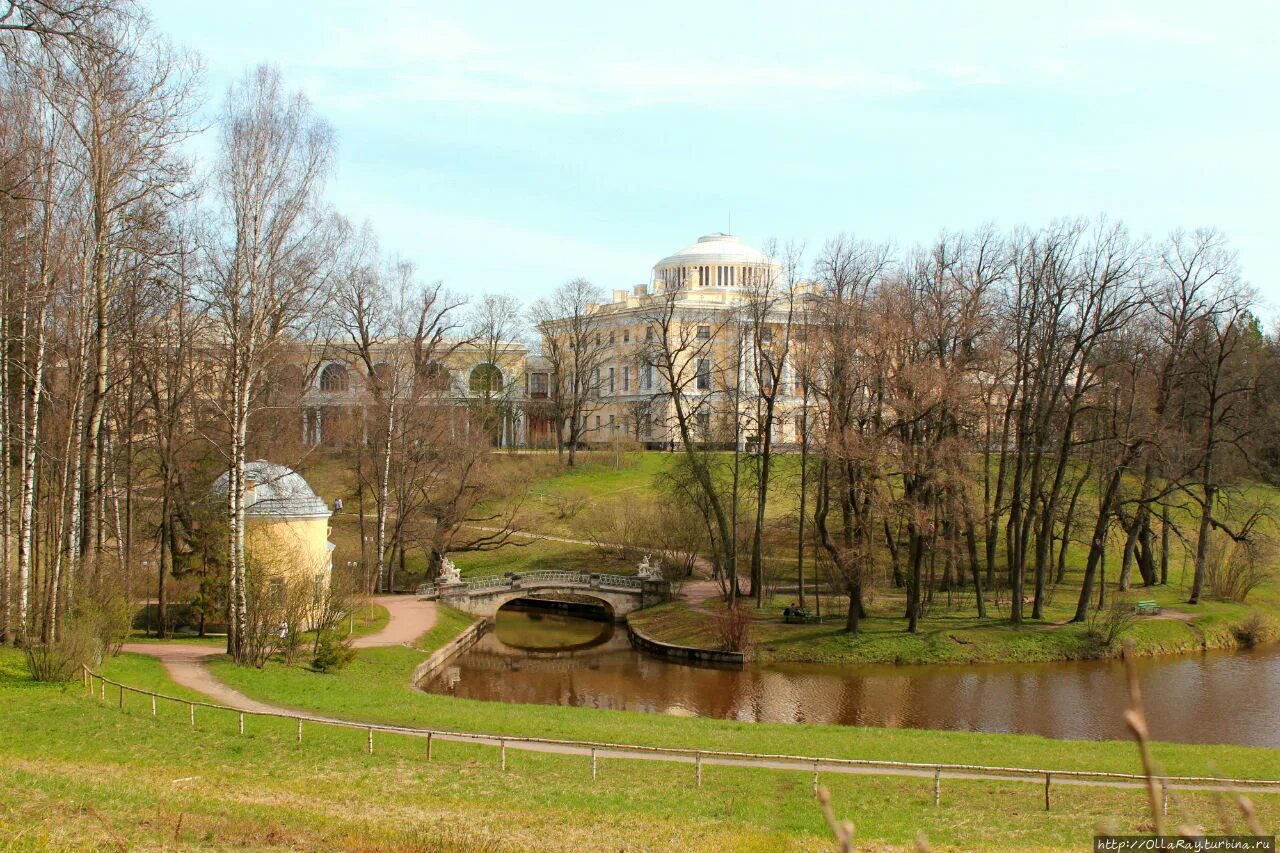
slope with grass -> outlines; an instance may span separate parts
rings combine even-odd
[[[688,767],[613,759],[602,761],[595,782],[584,757],[511,752],[504,772],[492,747],[438,742],[428,763],[420,739],[384,735],[369,756],[363,732],[309,727],[300,746],[291,722],[253,718],[241,737],[234,714],[204,710],[193,732],[183,707],[161,703],[156,719],[143,701],[117,706],[88,697],[79,686],[37,685],[26,678],[17,652],[0,650],[0,700],[7,711],[0,729],[0,834],[15,849],[83,847],[250,847],[254,849],[573,850],[585,849],[810,850],[830,846],[807,774],[725,767],[707,768],[699,789]],[[420,694],[404,682],[423,652],[401,647],[365,650],[348,670],[322,676],[273,664],[262,672],[218,665],[219,674],[256,696],[324,713],[423,725],[587,738],[760,750],[1134,771],[1138,766],[1137,750],[1127,743],[1069,743],[1030,737],[744,724],[581,709],[491,705]],[[937,807],[928,780],[824,775],[838,813],[855,821],[859,840],[880,849],[910,849],[919,831],[939,850],[1081,849],[1099,825],[1119,832],[1137,832],[1149,822],[1142,792],[1062,786],[1047,814],[1036,785],[947,780]],[[1274,750],[1155,745],[1155,754],[1169,772],[1262,775],[1275,769]],[[186,695],[151,658],[123,655],[104,664],[110,677],[174,695]],[[1220,823],[1218,797],[1180,792],[1171,801],[1171,820],[1216,828]],[[1254,797],[1264,826],[1280,821],[1280,794]],[[447,640],[454,616],[444,613],[423,647]]]

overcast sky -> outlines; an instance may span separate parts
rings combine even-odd
[[[415,261],[424,277],[466,292],[502,291],[528,298],[578,275],[611,290],[646,281],[653,262],[709,232],[730,229],[747,242],[803,240],[813,249],[838,231],[911,245],[948,228],[1044,223],[1056,217],[1106,214],[1122,219],[1138,234],[1162,235],[1176,226],[1217,225],[1237,248],[1245,275],[1275,307],[1280,304],[1275,258],[1280,247],[1280,48],[1280,14],[1266,2],[1036,3],[778,3],[338,2],[323,0],[150,0],[158,29],[204,56],[210,117],[230,82],[255,63],[274,63],[337,129],[340,150],[330,197],[347,217],[373,223],[385,247]]]

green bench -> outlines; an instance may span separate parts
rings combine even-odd
[[[1136,612],[1141,615],[1159,615],[1161,609],[1155,600],[1140,600],[1135,606]]]

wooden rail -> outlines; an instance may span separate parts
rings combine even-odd
[[[433,740],[473,743],[499,747],[501,768],[506,771],[508,749],[590,757],[592,778],[597,778],[598,761],[603,758],[644,759],[694,764],[696,786],[702,786],[704,764],[812,772],[815,793],[819,772],[867,775],[920,777],[932,780],[935,806],[941,804],[941,781],[944,776],[954,779],[1043,783],[1045,811],[1050,809],[1052,783],[1137,789],[1147,787],[1147,777],[1141,774],[1100,771],[1044,769],[952,763],[936,763],[824,757],[676,747],[661,747],[579,740],[491,734],[358,722],[279,711],[252,711],[196,700],[189,700],[127,685],[83,667],[83,682],[88,694],[106,702],[108,684],[118,690],[118,707],[124,709],[126,692],[150,698],[151,715],[155,716],[157,699],[188,706],[190,726],[195,728],[197,707],[238,714],[239,734],[244,734],[246,716],[296,720],[298,744],[302,744],[304,723],[366,731],[366,750],[373,754],[375,732],[426,738],[426,758],[431,761]],[[1184,776],[1159,777],[1163,800],[1170,790],[1280,793],[1280,780]]]

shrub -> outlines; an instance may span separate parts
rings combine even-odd
[[[101,659],[101,647],[94,632],[81,623],[74,622],[64,626],[61,638],[52,643],[33,643],[27,646],[25,656],[28,670],[34,681],[59,683],[71,681],[79,675],[83,667],[97,665]]]
[[[741,605],[717,613],[713,621],[713,625],[717,639],[725,650],[746,653],[751,646],[754,633],[754,617],[749,608]]]
[[[1244,602],[1249,594],[1272,576],[1276,549],[1274,539],[1254,533],[1249,539],[1239,542],[1233,541],[1223,533],[1211,536],[1205,563],[1205,579],[1210,595],[1214,598],[1226,601]]]
[[[96,639],[98,647],[103,655],[117,656],[130,631],[134,614],[134,605],[124,593],[116,589],[108,591],[104,589],[91,596],[85,596],[75,620],[76,629],[90,634]],[[66,625],[67,632],[72,629],[72,625]]]
[[[1232,631],[1239,645],[1245,648],[1252,648],[1264,641],[1266,633],[1266,627],[1260,614],[1254,613],[1243,622],[1233,627]]]
[[[1087,637],[1104,650],[1111,647],[1132,627],[1137,618],[1137,613],[1131,601],[1125,596],[1113,594],[1107,607],[1093,610],[1088,619],[1086,630]]]
[[[315,646],[315,652],[311,667],[318,672],[327,672],[343,668],[355,658],[355,651],[351,646],[349,639],[339,636],[334,630],[323,630],[318,634]]]
[[[588,496],[580,492],[565,492],[556,494],[551,497],[555,518],[562,520],[570,520],[576,517],[589,502]]]

